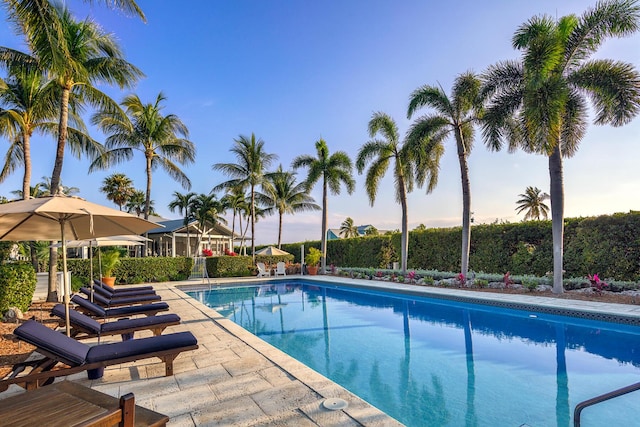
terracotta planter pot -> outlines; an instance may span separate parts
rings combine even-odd
[[[317,275],[318,267],[316,266],[307,266],[307,268],[309,275]]]
[[[114,277],[103,277],[102,276],[101,281],[107,285],[112,286],[112,287],[115,286],[115,282],[116,278]]]

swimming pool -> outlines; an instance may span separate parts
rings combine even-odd
[[[640,333],[637,326],[618,324],[459,302],[332,286],[321,286],[298,280],[286,280],[248,287],[220,288],[188,293],[241,326],[358,395],[408,426],[568,426],[572,422],[572,410],[579,401],[637,382],[640,374]],[[588,408],[582,414],[582,426],[627,425],[635,418],[638,397],[636,393]]]

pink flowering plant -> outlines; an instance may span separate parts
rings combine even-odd
[[[608,284],[600,279],[597,273],[592,276],[588,274],[588,278],[591,284],[591,287],[594,288],[597,293],[601,293],[604,288],[609,286]]]
[[[504,275],[503,278],[503,282],[506,289],[508,289],[514,282],[511,278],[510,273],[508,270]]]
[[[463,273],[459,273],[456,277],[456,280],[460,283],[458,284],[462,285],[466,284],[466,278],[464,274]]]
[[[411,271],[407,273],[407,277],[410,281],[410,283],[414,283],[416,278],[416,273],[415,271]]]

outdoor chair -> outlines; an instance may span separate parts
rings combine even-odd
[[[136,331],[147,330],[152,331],[155,336],[161,335],[166,328],[180,323],[180,317],[175,314],[169,314],[130,319],[121,319],[117,321],[101,323],[71,308],[70,313],[71,336],[77,339],[106,336],[111,335],[123,335],[123,340],[126,338],[131,339]],[[59,304],[54,306],[51,312],[51,316],[57,316],[60,320],[60,325],[64,327],[66,318],[64,304]]]
[[[104,307],[114,307],[141,304],[146,304],[161,300],[160,295],[152,294],[133,295],[126,297],[120,297],[108,298],[94,290],[93,295],[93,302]],[[91,290],[85,287],[81,287],[80,292],[86,295],[90,300],[91,296]]]
[[[115,288],[106,284],[99,280],[93,279],[94,286],[99,287],[107,291],[111,294],[120,296],[121,295],[125,296],[130,293],[138,294],[149,293],[155,293],[153,286],[138,286],[126,288]]]
[[[14,334],[20,339],[36,347],[36,351],[45,357],[33,362],[27,362],[15,365],[8,377],[0,381],[0,391],[6,390],[10,384],[18,384],[29,390],[37,388],[41,385],[52,382],[55,377],[65,376],[84,371],[94,370],[108,366],[155,357],[160,358],[165,364],[165,376],[173,376],[173,361],[181,352],[198,349],[197,340],[191,332],[182,332],[112,343],[90,346],[51,329],[44,325],[33,320],[29,320],[14,330]],[[19,375],[25,370],[26,366],[32,366],[31,370],[23,375]]]
[[[276,266],[275,275],[276,276],[281,275],[286,276],[286,270],[285,263],[283,262],[278,262]]]
[[[82,297],[78,293],[72,296],[71,301],[78,306],[78,310],[87,315],[98,319],[115,318],[128,317],[133,315],[142,314],[149,316],[153,316],[162,311],[168,311],[169,307],[167,303],[163,302],[152,303],[150,304],[126,306],[110,308],[104,308]]]
[[[258,270],[258,274],[257,277],[269,277],[270,275],[270,271],[266,269],[265,264],[262,262],[257,262],[256,265]]]

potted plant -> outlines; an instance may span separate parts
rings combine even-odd
[[[307,265],[307,269],[310,275],[316,275],[317,273],[319,263],[322,255],[321,251],[315,248],[310,247],[309,252],[305,257],[305,264]]]
[[[101,278],[102,282],[110,286],[115,286],[115,278],[112,274],[115,267],[119,264],[120,260],[120,251],[113,249],[107,251],[101,252],[101,262],[103,277]]]

